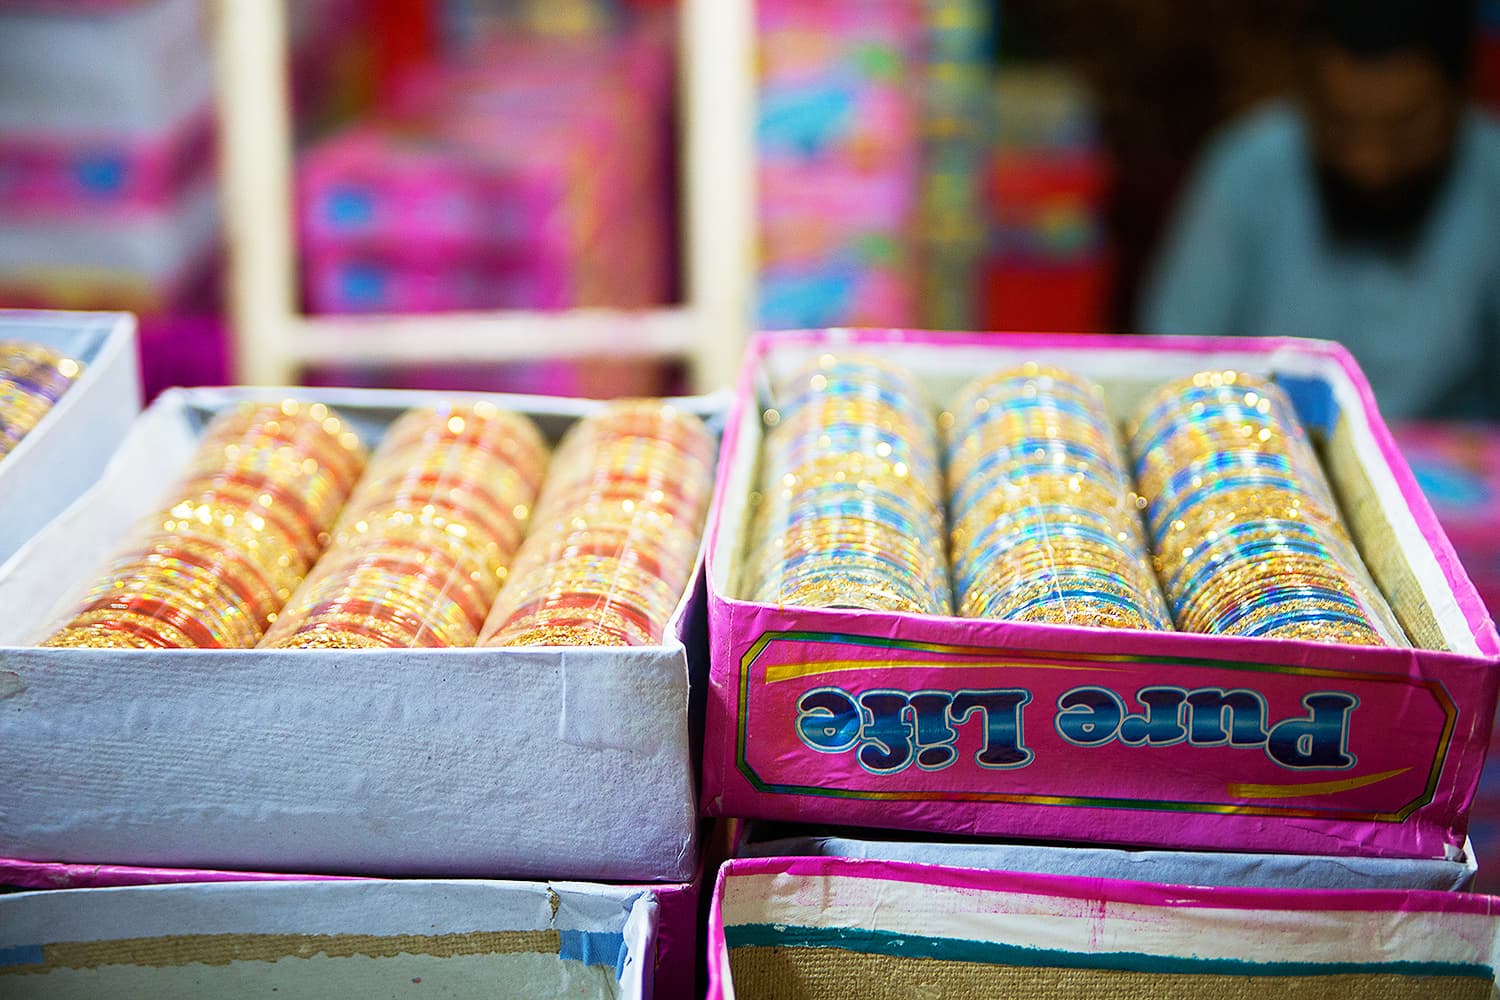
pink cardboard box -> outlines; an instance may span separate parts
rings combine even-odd
[[[1478,868],[1472,845],[1467,843],[1462,857],[1453,859],[1368,858],[1324,855],[1134,849],[1108,846],[936,838],[924,841],[918,835],[848,829],[744,822],[732,856],[739,858],[800,857],[838,857],[1001,871],[1231,887],[1343,889],[1383,889],[1457,891],[1471,888]]]
[[[378,123],[356,125],[310,148],[298,165],[301,233],[309,246],[400,246],[412,241],[458,247],[568,246],[576,222],[568,213],[568,179],[556,171],[528,170],[521,156],[427,127],[400,129]]]
[[[1311,997],[1476,1000],[1492,997],[1500,948],[1500,901],[1493,897],[1419,890],[1218,888],[848,859],[786,857],[731,861],[720,869],[707,925],[709,1000],[830,1000],[857,995],[875,1000],[921,996],[974,997],[1046,997],[1054,999],[1193,997],[1202,1000]]]
[[[70,213],[123,212],[158,209],[168,206],[177,192],[213,172],[215,125],[211,107],[207,107],[162,134],[143,136],[56,136],[43,131],[21,134],[0,132],[0,203],[9,214],[47,219],[67,218]]]
[[[309,248],[303,258],[308,306],[314,313],[371,313],[469,311],[496,309],[558,309],[575,303],[568,262],[555,253],[422,253],[426,246],[420,242],[404,249],[380,250],[348,250],[324,246]]]
[[[1496,700],[1500,638],[1378,414],[1368,385],[1348,353],[1332,343],[1294,340],[995,335],[840,330],[759,336],[752,342],[728,420],[707,543],[711,660],[702,806],[708,815],[1158,847],[1426,858],[1458,857],[1489,737]],[[1233,368],[1277,377],[1313,433],[1362,551],[1415,648],[1360,648],[1303,642],[1086,628],[756,604],[738,598],[737,569],[762,432],[763,387],[824,352],[870,351],[914,371],[939,401],[975,375],[1032,360],[1072,368],[1100,383],[1118,419],[1156,384],[1201,370]]]

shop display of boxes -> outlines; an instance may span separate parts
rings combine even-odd
[[[0,309],[0,338],[41,344],[85,365],[82,373],[34,429],[0,463],[0,564],[7,560],[98,478],[140,408],[134,319],[126,314],[9,311]]]
[[[34,648],[183,465],[212,415],[241,400],[286,396],[329,404],[371,442],[406,408],[475,396],[531,416],[551,440],[599,404],[538,396],[308,388],[170,390],[137,417],[130,319],[118,315],[0,313],[0,334],[47,343],[86,363],[85,376],[0,468],[0,499],[11,462],[51,462],[25,485],[50,490],[0,576],[0,883],[38,891],[0,897],[0,989],[162,992],[193,979],[194,989],[383,990],[396,983],[514,989],[516,995],[689,996],[699,946],[700,814],[748,819],[717,879],[707,937],[711,996],[908,995],[917,982],[953,990],[1010,982],[1065,997],[1126,987],[1210,995],[1231,979],[1273,996],[1359,988],[1379,977],[1394,997],[1489,997],[1499,953],[1495,901],[1462,893],[1483,861],[1465,837],[1500,688],[1500,639],[1349,355],[1332,343],[1288,340],[939,334],[899,330],[798,331],[755,338],[727,415],[714,397],[684,402],[724,434],[702,565],[659,647],[362,650],[115,650]],[[1100,384],[1117,419],[1165,380],[1211,368],[1274,376],[1312,433],[1358,546],[1414,647],[1369,647],[751,604],[736,589],[769,389],[819,355],[858,352],[906,368],[940,401],[976,375],[1033,360],[1060,365]],[[1092,739],[1068,738],[1063,695],[1091,692]],[[92,456],[91,487],[58,493],[62,455]],[[1452,438],[1423,432],[1405,444],[1452,457]],[[590,883],[490,882],[494,878],[585,879]]]
[[[335,651],[278,650],[156,651],[30,648],[73,602],[106,557],[184,464],[207,417],[238,400],[266,398],[266,389],[169,390],[137,420],[98,483],[0,572],[0,677],[7,678],[0,728],[0,855],[49,861],[380,875],[409,874],[686,881],[697,869],[697,819],[689,715],[690,682],[703,642],[699,582],[691,583],[660,647],[371,650],[354,659]],[[429,393],[329,389],[297,391],[336,408],[370,439],[406,407],[434,402]],[[553,437],[595,403],[493,395],[482,398],[529,414]],[[695,411],[711,416],[714,403],[694,402]]]
[[[146,312],[172,311],[200,298],[215,263],[219,221],[213,178],[212,68],[203,6],[195,0],[146,0],[112,5],[11,4],[0,10],[0,230],[0,291],[9,303],[86,308],[103,304]]]
[[[65,995],[125,996],[282,994],[294,996],[391,995],[417,989],[449,995],[525,998],[551,997],[647,1000],[652,994],[659,907],[651,889],[586,884],[485,881],[304,881],[294,882],[193,884],[24,893],[0,897],[0,991],[8,996]]]
[[[303,154],[298,169],[299,217],[308,303],[315,312],[413,312],[497,309],[552,309],[589,306],[640,307],[664,303],[669,293],[669,203],[663,178],[670,71],[669,50],[653,26],[614,39],[486,42],[466,61],[425,66],[400,83],[384,118],[360,122],[317,143]]]
[[[819,1000],[845,997],[976,996],[1041,996],[1061,998],[1192,996],[1206,998],[1350,996],[1481,1000],[1493,996],[1500,937],[1493,898],[1421,891],[1215,888],[1002,872],[842,858],[770,858],[732,861],[721,870],[708,923],[710,1000]]]
[[[1167,847],[1418,858],[1458,857],[1494,716],[1500,638],[1376,411],[1372,394],[1348,353],[1331,343],[1281,340],[944,335],[897,331],[830,331],[764,335],[752,343],[726,427],[717,494],[708,529],[707,568],[712,672],[704,753],[704,808],[707,814],[948,833]],[[864,350],[912,371],[939,400],[977,374],[1041,358],[1101,383],[1118,416],[1164,380],[1212,368],[1275,375],[1305,424],[1325,445],[1323,457],[1358,546],[1416,648],[1367,648],[1179,633],[1121,632],[1013,622],[760,605],[738,598],[736,576],[767,400],[759,388],[822,354]],[[1058,701],[1069,692],[1090,695],[1087,740],[1068,737],[1074,731]],[[1243,733],[1214,739],[1227,711]]]

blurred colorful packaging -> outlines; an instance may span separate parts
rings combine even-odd
[[[1001,72],[995,91],[998,129],[988,184],[992,225],[984,276],[985,325],[992,329],[1090,333],[1108,328],[1112,269],[1103,213],[1110,186],[1110,164],[1095,130],[1092,100],[1079,81],[1065,72],[1047,69],[1018,69]]]
[[[670,204],[664,164],[671,84],[669,34],[654,20],[619,37],[484,39],[461,61],[425,64],[399,83],[381,117],[358,123],[308,148],[298,167],[299,220],[307,300],[312,311],[329,313],[649,306],[664,303],[670,294]]]
[[[630,6],[648,6],[632,0],[446,0],[439,6],[444,36],[451,42],[466,44],[485,34],[498,31],[534,35],[585,35],[617,30],[627,22]]]
[[[58,4],[21,1],[0,6],[0,298],[5,304],[123,309],[153,314],[192,305],[203,293],[217,256],[218,212],[213,183],[213,77],[204,8],[199,0],[139,0],[129,3]]]
[[[286,7],[288,42],[288,70],[295,134],[302,139],[322,132],[335,122],[346,120],[369,105],[373,86],[371,0],[280,0]]]
[[[1500,614],[1500,427],[1480,424],[1418,423],[1399,426],[1395,431],[1397,441],[1477,590],[1493,615]]]
[[[762,0],[756,6],[760,58],[757,132],[760,239],[759,324],[765,328],[841,325],[902,325],[915,317],[917,293],[915,232],[921,162],[920,71],[924,38],[922,0]]]
[[[921,300],[923,325],[937,329],[976,329],[979,310],[979,269],[986,238],[984,175],[993,141],[993,90],[990,63],[994,41],[996,6],[984,0],[925,0],[926,48],[922,112],[924,155],[920,213]]]
[[[632,396],[657,396],[684,395],[688,390],[680,367],[665,366],[648,359],[610,358],[585,358],[576,360],[513,362],[501,365],[464,363],[405,365],[395,368],[353,364],[322,364],[306,368],[301,381],[306,385],[425,390],[435,392],[490,392],[501,390],[509,393],[602,399]]]
[[[1395,427],[1396,440],[1472,581],[1493,616],[1500,613],[1500,427],[1477,424],[1418,423]],[[1475,886],[1477,891],[1500,892],[1500,867],[1494,863],[1500,856],[1500,725],[1492,729],[1490,751],[1473,806],[1470,835],[1481,863]]]

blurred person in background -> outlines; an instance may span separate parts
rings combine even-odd
[[[1500,128],[1466,101],[1474,7],[1458,0],[1315,0],[1301,57],[1301,86],[1295,100],[1274,103],[1232,125],[1210,146],[1188,190],[1142,301],[1141,327],[1149,333],[1320,337],[1340,341],[1354,353],[1372,382],[1382,410],[1396,417],[1434,416],[1500,419]]]

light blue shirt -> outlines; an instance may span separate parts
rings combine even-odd
[[[1500,137],[1500,126],[1473,111],[1461,123],[1450,180],[1435,203],[1418,246],[1399,258],[1371,249],[1340,249],[1324,238],[1312,161],[1302,119],[1293,106],[1278,102],[1233,125],[1213,143],[1185,197],[1142,301],[1141,332],[1315,337],[1340,341],[1353,352],[1373,385],[1382,411],[1393,418],[1454,411],[1460,383],[1479,388],[1481,414],[1465,403],[1470,415],[1500,416]]]

